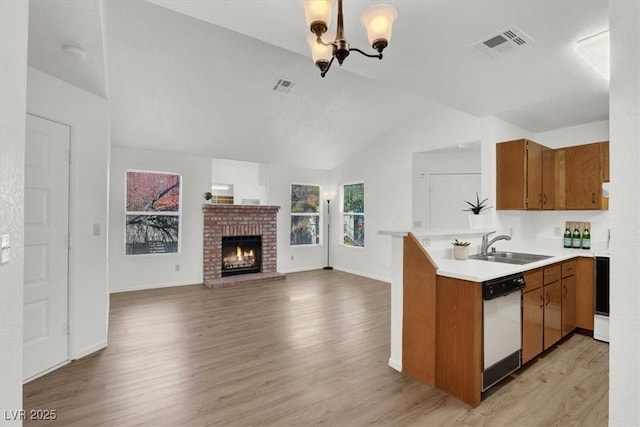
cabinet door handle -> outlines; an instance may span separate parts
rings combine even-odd
[[[547,203],[548,198],[546,194],[544,194],[543,197],[543,205],[546,205]]]
[[[539,307],[542,309],[544,306],[544,298],[541,294],[540,297],[541,302]]]
[[[596,203],[595,196],[595,192],[592,192],[592,203],[594,204]]]
[[[566,297],[568,294],[568,290],[566,286],[567,285],[563,285],[563,291],[564,289],[563,297]]]
[[[543,203],[543,193],[539,193],[539,202],[541,206]]]
[[[548,293],[545,293],[546,299],[546,304],[544,305],[548,305],[550,303],[551,299]]]

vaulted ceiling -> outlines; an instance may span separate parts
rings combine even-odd
[[[383,61],[352,54],[341,68],[335,66],[323,80],[312,63],[305,40],[307,33],[303,10],[296,0],[175,1],[161,0],[102,1],[30,0],[29,64],[111,101],[112,140],[116,145],[197,154],[205,156],[329,169],[377,139],[439,103],[478,116],[494,115],[534,133],[608,118],[608,82],[573,51],[576,42],[608,28],[608,1],[593,1],[391,1],[399,15]],[[512,26],[534,39],[527,43],[490,58],[470,46]],[[358,17],[374,1],[345,1],[345,28],[352,46],[368,50],[366,35]],[[85,48],[88,58],[83,64],[75,62],[61,52],[65,43]],[[296,83],[288,94],[272,90],[279,77]]]

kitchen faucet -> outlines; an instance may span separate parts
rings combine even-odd
[[[495,231],[484,234],[482,237],[481,250],[480,254],[481,253],[483,255],[487,255],[488,250],[491,245],[497,241],[502,240],[511,240],[511,236],[507,235],[499,235],[493,238],[492,240],[488,241],[488,237],[492,234],[496,232]]]

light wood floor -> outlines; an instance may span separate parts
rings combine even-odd
[[[490,396],[476,409],[389,368],[390,285],[337,271],[319,271],[291,274],[284,281],[211,290],[198,285],[118,294],[112,295],[108,348],[24,385],[24,409],[57,409],[58,419],[53,425],[163,426],[296,425],[362,426],[372,424],[438,426],[606,426],[608,418],[608,345],[577,334],[525,369]],[[46,423],[26,421],[26,426]]]

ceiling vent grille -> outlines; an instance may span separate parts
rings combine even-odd
[[[528,44],[534,42],[534,39],[516,26],[513,25],[482,40],[471,45],[470,47],[489,57],[495,57],[504,53],[514,48],[526,46]]]
[[[277,92],[288,93],[291,91],[296,84],[295,82],[289,79],[281,77],[277,77],[273,83],[272,86],[272,90]]]

